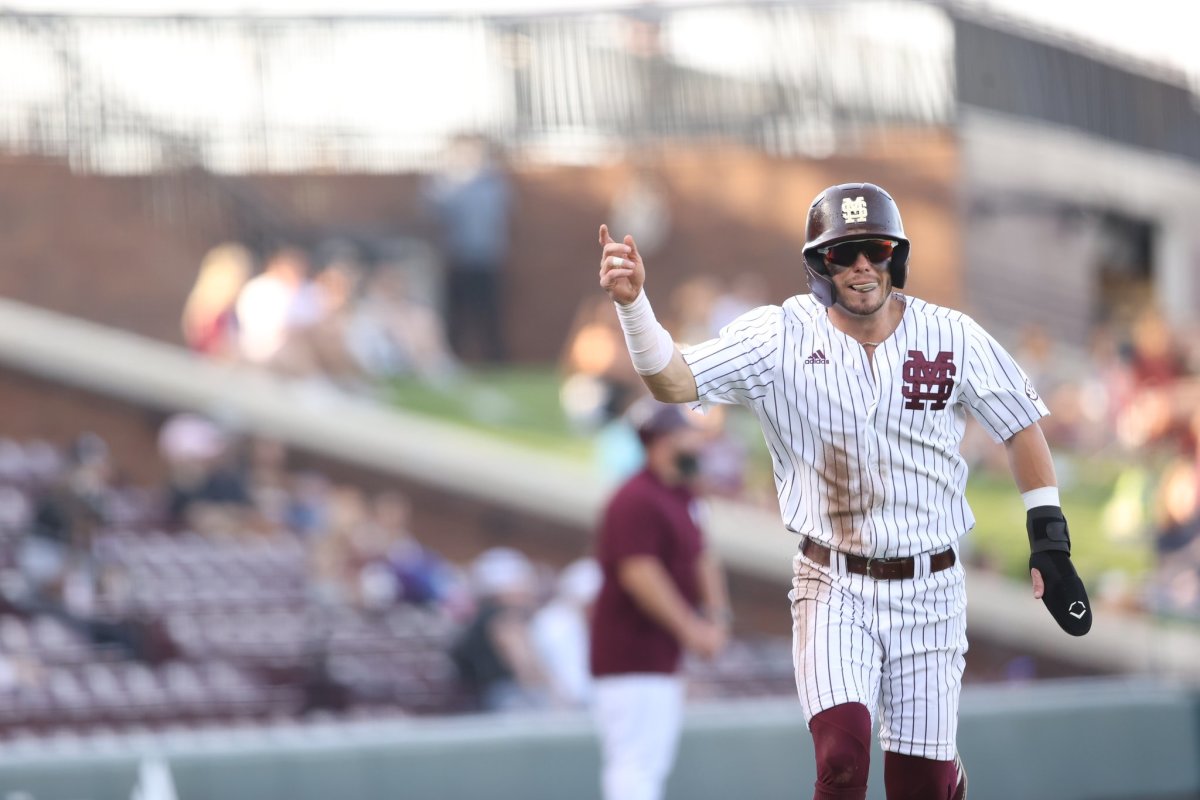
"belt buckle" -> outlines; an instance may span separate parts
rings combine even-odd
[[[873,573],[873,565],[877,559],[872,556],[868,556],[866,562],[866,576],[874,580],[878,580]]]

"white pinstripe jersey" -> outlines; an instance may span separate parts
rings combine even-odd
[[[901,295],[907,305],[897,330],[877,348],[871,364],[862,345],[832,325],[824,307],[810,295],[796,295],[780,306],[766,306],[750,311],[722,329],[717,338],[682,350],[694,374],[702,404],[743,404],[759,418],[770,453],[785,527],[843,551],[873,557],[905,556],[950,547],[975,524],[964,495],[968,468],[959,451],[968,408],[995,440],[1001,442],[1049,413],[1024,372],[1001,346],[966,314]]]

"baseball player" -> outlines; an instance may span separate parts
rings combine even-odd
[[[770,451],[783,521],[800,539],[790,594],[797,689],[816,751],[817,800],[861,800],[866,797],[870,736],[877,717],[888,800],[964,798],[968,781],[955,744],[966,640],[964,575],[957,542],[975,523],[964,494],[968,469],[958,450],[969,410],[997,442],[1005,444],[1012,473],[1026,507],[1033,593],[1068,634],[1083,635],[1091,628],[1091,604],[1070,559],[1070,537],[1059,499],[1051,455],[1037,420],[1049,413],[1026,375],[1007,352],[969,316],[904,294],[910,250],[897,205],[888,193],[870,182],[832,186],[819,194],[808,211],[803,257],[811,292],[750,311],[722,329],[717,338],[680,351],[657,320],[644,291],[645,267],[632,236],[616,242],[602,224],[600,283],[613,299],[635,367],[656,399],[674,403],[742,404],[758,417]]]

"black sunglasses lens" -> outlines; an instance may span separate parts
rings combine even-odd
[[[845,243],[830,248],[826,253],[826,261],[832,264],[844,267],[852,265],[856,260],[860,248],[858,243]]]
[[[828,263],[843,267],[849,267],[855,263],[860,252],[864,253],[872,263],[881,263],[891,257],[894,249],[894,242],[879,240],[870,241],[855,241],[843,243],[832,247],[826,251],[825,258]]]
[[[872,263],[880,263],[891,257],[894,249],[893,243],[888,241],[872,241],[864,244],[862,250]]]

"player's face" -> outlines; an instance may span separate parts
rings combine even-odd
[[[834,287],[835,300],[842,309],[853,315],[862,317],[874,315],[884,306],[891,293],[892,287],[888,260],[878,263],[872,262],[868,257],[868,253],[860,251],[851,266],[828,265]]]

